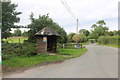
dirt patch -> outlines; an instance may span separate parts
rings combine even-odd
[[[49,55],[56,55],[58,53],[49,53]]]
[[[66,57],[71,57],[71,55],[61,55],[59,56]]]
[[[48,62],[40,64],[30,67],[21,68],[17,68],[9,67],[2,65],[2,69],[3,77],[6,75],[17,73],[19,73],[29,69],[34,69],[32,68],[40,67],[46,65],[52,64],[59,63],[63,62],[65,60],[58,60],[60,61],[56,61]]]
[[[26,37],[19,36],[16,36],[12,37],[8,37],[11,38],[28,38]]]
[[[86,46],[82,46],[82,48],[86,48]]]

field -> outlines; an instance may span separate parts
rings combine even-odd
[[[3,41],[10,43],[20,43],[18,42],[23,43],[25,42],[23,41],[29,39],[26,37],[10,37],[6,39],[3,39]]]

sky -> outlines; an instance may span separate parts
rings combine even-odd
[[[65,0],[73,13],[74,14],[77,19],[78,17],[79,23],[78,30],[83,29],[91,30],[91,26],[100,20],[104,20],[106,22],[106,26],[109,27],[110,32],[111,31],[118,30],[118,4],[119,0]],[[44,15],[48,13],[49,13],[50,18],[52,18],[54,22],[58,23],[60,26],[64,28],[67,33],[74,32],[75,34],[76,30],[76,27],[77,23],[76,19],[73,18],[69,13],[65,7],[62,3],[61,0],[11,0],[12,3],[18,4],[18,8],[17,6],[16,10],[22,12],[22,13],[23,14],[19,15],[20,19],[20,22],[16,24],[18,25],[22,25],[26,26],[31,23],[29,19],[29,15],[33,12],[35,18],[38,18],[39,15]],[[23,31],[28,29],[21,29]]]

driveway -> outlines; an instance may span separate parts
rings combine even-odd
[[[8,75],[5,76],[5,78],[117,78],[118,76],[118,49],[116,48],[100,46],[95,44],[91,44],[86,46],[88,50],[88,52],[87,52],[81,56],[80,57],[66,60],[64,62],[55,64],[51,64],[44,66],[39,67],[27,70],[20,73]]]

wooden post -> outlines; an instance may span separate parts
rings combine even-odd
[[[63,49],[65,45],[66,44],[63,44]]]
[[[19,45],[20,43],[20,37],[19,39]]]
[[[19,39],[19,45],[21,49],[20,41],[20,37]]]
[[[82,48],[82,43],[81,45],[81,50]]]

